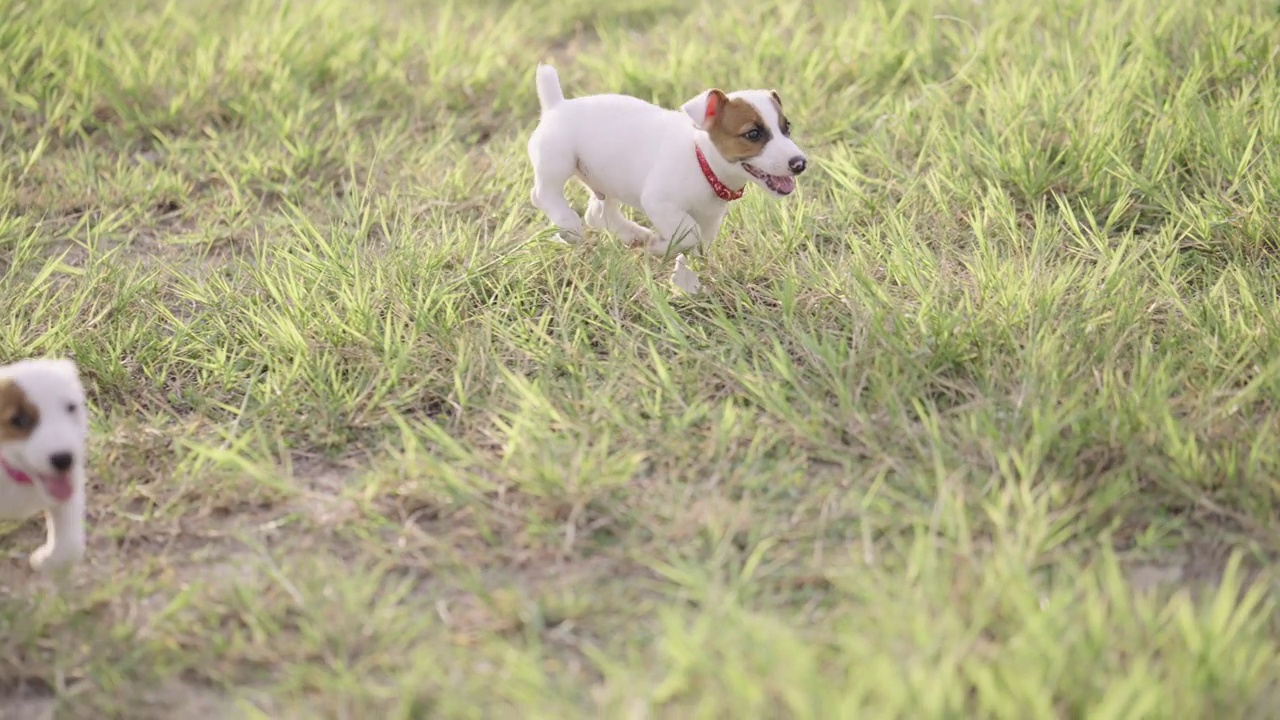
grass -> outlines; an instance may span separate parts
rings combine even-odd
[[[1176,0],[898,0],[456,2],[7,0],[0,11],[0,359],[69,353],[81,364],[95,407],[90,556],[63,595],[22,564],[43,533],[39,521],[0,527],[0,716],[73,718],[268,717],[1280,718],[1280,626],[1270,560],[1280,548],[1280,336],[1278,250],[1280,99],[1274,2]],[[552,57],[570,94],[620,90],[673,107],[706,87],[777,87],[812,162],[796,198],[777,202],[750,188],[698,269],[706,291],[690,299],[669,288],[670,264],[625,250],[605,235],[573,248],[549,241],[547,221],[529,206],[525,140],[536,118],[532,67]]]

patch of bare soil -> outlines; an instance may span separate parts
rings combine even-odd
[[[203,720],[229,720],[242,716],[236,710],[235,703],[229,698],[211,689],[178,680],[174,680],[144,695],[142,703],[153,717],[187,718]]]
[[[1186,545],[1161,557],[1129,561],[1124,564],[1126,576],[1135,591],[1139,593],[1154,592],[1170,592],[1185,589],[1197,597],[1216,592],[1223,580],[1233,551],[1238,546],[1225,540],[1206,540]],[[1241,595],[1259,583],[1270,584],[1274,579],[1268,569],[1268,563],[1251,554],[1244,554],[1241,560],[1239,579]]]
[[[7,720],[55,720],[56,702],[48,698],[37,698],[25,699],[0,696],[0,707],[3,707],[3,717]]]

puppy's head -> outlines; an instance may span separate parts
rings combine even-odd
[[[30,359],[0,368],[0,459],[11,473],[25,474],[56,502],[67,501],[76,491],[77,474],[72,469],[84,466],[88,431],[86,399],[77,368],[72,361],[64,359]],[[0,474],[0,482],[9,482],[13,479]]]
[[[718,89],[710,89],[689,100],[682,107],[700,129],[706,131],[719,154],[728,162],[739,165],[753,180],[776,196],[788,196],[795,190],[795,177],[804,171],[807,165],[807,158],[790,137],[790,124],[783,111],[781,98],[775,90],[745,90],[727,94]]]

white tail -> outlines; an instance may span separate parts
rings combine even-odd
[[[540,105],[543,111],[550,110],[564,100],[564,96],[561,87],[557,71],[551,65],[539,64],[536,71],[536,89]]]

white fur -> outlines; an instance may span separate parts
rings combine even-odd
[[[720,155],[703,126],[709,90],[687,101],[680,111],[665,109],[631,96],[610,93],[565,99],[554,67],[540,64],[536,71],[536,85],[542,116],[530,139],[528,149],[535,176],[531,200],[556,225],[562,238],[572,243],[582,238],[583,222],[565,199],[564,184],[575,175],[593,191],[585,217],[586,225],[616,233],[628,245],[644,245],[653,254],[700,249],[716,237],[729,203],[716,195],[699,166],[693,146],[697,143],[720,182],[737,191],[753,180],[767,189],[739,163],[731,163]],[[729,99],[742,98],[755,106],[773,134],[763,153],[749,162],[770,175],[794,176],[788,162],[805,156],[797,145],[779,131],[779,113],[768,90],[749,90],[727,93]],[[657,231],[657,235],[622,216],[622,203],[645,212]]]
[[[72,565],[82,558],[86,546],[85,509],[87,437],[89,427],[86,400],[76,364],[67,359],[29,359],[0,367],[0,381],[15,382],[39,412],[39,419],[28,438],[20,441],[0,441],[0,455],[8,465],[30,476],[33,482],[26,484],[17,483],[4,468],[0,468],[0,520],[23,520],[43,511],[46,519],[47,540],[29,559],[36,570],[51,570]],[[59,475],[69,478],[73,491],[70,499],[60,502],[47,490],[46,480]],[[70,468],[63,473],[53,466],[53,455],[70,453],[72,458]],[[0,417],[0,423],[12,423],[12,417]]]

